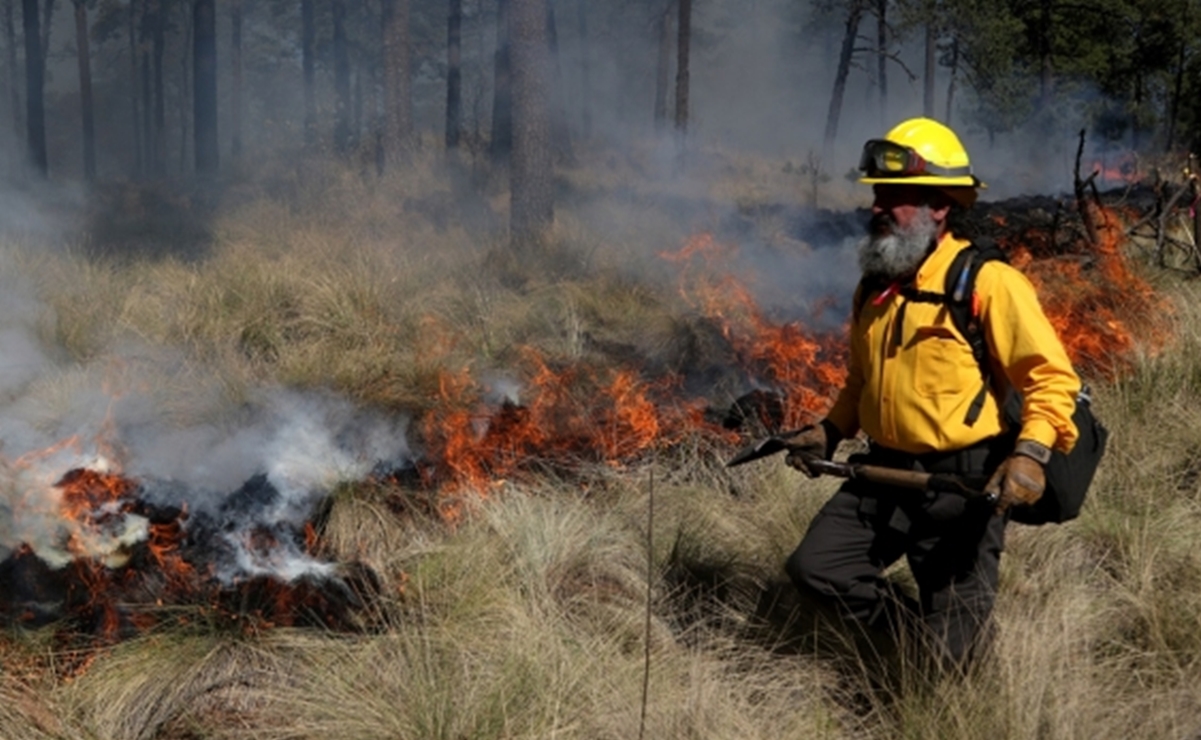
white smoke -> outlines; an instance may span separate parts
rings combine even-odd
[[[148,537],[147,518],[115,511],[97,512],[91,525],[67,520],[61,512],[62,492],[56,485],[66,473],[78,469],[118,473],[138,483],[137,498],[149,504],[186,511],[184,526],[190,538],[212,537],[221,557],[210,565],[226,584],[247,577],[270,576],[284,580],[328,574],[332,566],[308,556],[301,545],[304,525],[340,482],[363,480],[376,469],[392,471],[412,461],[406,438],[407,419],[361,408],[334,393],[262,388],[235,406],[220,392],[219,384],[175,353],[123,345],[101,359],[83,366],[56,361],[38,339],[38,327],[50,314],[12,268],[0,271],[0,365],[0,559],[25,544],[53,567],[63,567],[81,552],[112,566],[122,565],[132,544]],[[11,256],[0,252],[0,268],[10,268]]]

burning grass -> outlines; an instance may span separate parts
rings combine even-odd
[[[1130,371],[1139,353],[1155,354],[1167,343],[1171,335],[1172,306],[1143,276],[1133,269],[1125,252],[1124,226],[1116,211],[1105,210],[1096,212],[1098,244],[1081,254],[1047,255],[1038,260],[1026,246],[1012,248],[1011,261],[1031,278],[1042,296],[1045,310],[1073,360],[1085,372],[1111,380]]]
[[[764,426],[794,426],[817,417],[840,382],[838,336],[754,300],[756,286],[740,278],[737,240],[715,232],[652,234],[612,244],[567,212],[554,265],[497,263],[491,246],[457,226],[395,214],[395,202],[451,192],[336,177],[292,206],[260,192],[223,216],[207,259],[116,262],[20,255],[54,314],[30,325],[77,365],[44,361],[16,412],[49,438],[79,417],[83,388],[115,374],[122,399],[145,393],[171,423],[150,434],[209,424],[245,444],[242,422],[266,384],[336,392],[362,407],[409,414],[407,466],[376,469],[360,460],[335,482],[300,477],[328,507],[287,531],[249,540],[265,555],[283,538],[319,565],[361,564],[367,597],[341,614],[352,627],[325,619],[335,593],[313,582],[245,578],[234,585],[211,580],[212,564],[191,548],[225,531],[198,508],[157,509],[170,497],[146,495],[160,478],[95,465],[55,470],[73,521],[106,532],[130,514],[145,517],[146,536],[108,565],[48,575],[98,584],[107,601],[85,601],[92,623],[117,614],[122,640],[67,640],[92,628],[67,620],[2,636],[0,735],[31,738],[634,737],[640,723],[646,593],[651,592],[651,667],[646,736],[719,738],[974,737],[1178,736],[1196,730],[1201,564],[1192,552],[1198,520],[1198,300],[1190,284],[1153,292],[1123,260],[1117,241],[1086,255],[1017,250],[1032,239],[1018,229],[1011,254],[1043,290],[1053,319],[1095,341],[1068,344],[1096,382],[1099,413],[1114,429],[1114,442],[1084,518],[1064,528],[1013,529],[1004,563],[997,652],[962,683],[925,684],[912,666],[891,689],[873,684],[853,649],[820,647],[779,566],[834,483],[803,480],[771,461],[729,472],[719,464],[737,438],[728,410],[735,406]],[[647,507],[655,501],[651,569],[647,572]],[[278,460],[325,459],[274,445]],[[286,417],[280,428],[309,430],[310,417]],[[193,458],[223,449],[192,438]],[[356,417],[339,435],[355,439],[365,422]],[[243,477],[218,493],[236,492],[255,488]]]

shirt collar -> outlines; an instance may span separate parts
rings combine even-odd
[[[942,236],[933,252],[924,260],[917,273],[914,286],[920,289],[928,289],[933,282],[938,283],[934,287],[941,288],[945,280],[944,276],[958,252],[970,244],[967,240],[958,239],[948,231]]]

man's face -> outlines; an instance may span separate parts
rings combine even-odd
[[[918,214],[927,211],[941,230],[949,209],[945,207],[936,208],[928,205],[931,201],[929,187],[900,183],[896,184],[873,184],[874,201],[872,207],[872,218],[870,230],[873,236],[882,236],[897,230],[906,230],[911,229]]]
[[[863,275],[891,280],[903,278],[914,273],[942,233],[949,208],[929,205],[929,188],[902,184],[890,185],[878,185],[874,186],[875,199],[867,236],[859,244],[859,262]]]

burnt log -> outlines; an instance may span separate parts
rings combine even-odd
[[[1076,204],[1090,244],[1096,246],[1099,242],[1096,227],[1093,221],[1092,214],[1086,201],[1086,194],[1085,189],[1088,183],[1094,180],[1096,172],[1090,175],[1087,181],[1081,180],[1080,175],[1080,166],[1085,140],[1085,130],[1081,129],[1079,133],[1079,140],[1073,175]]]

